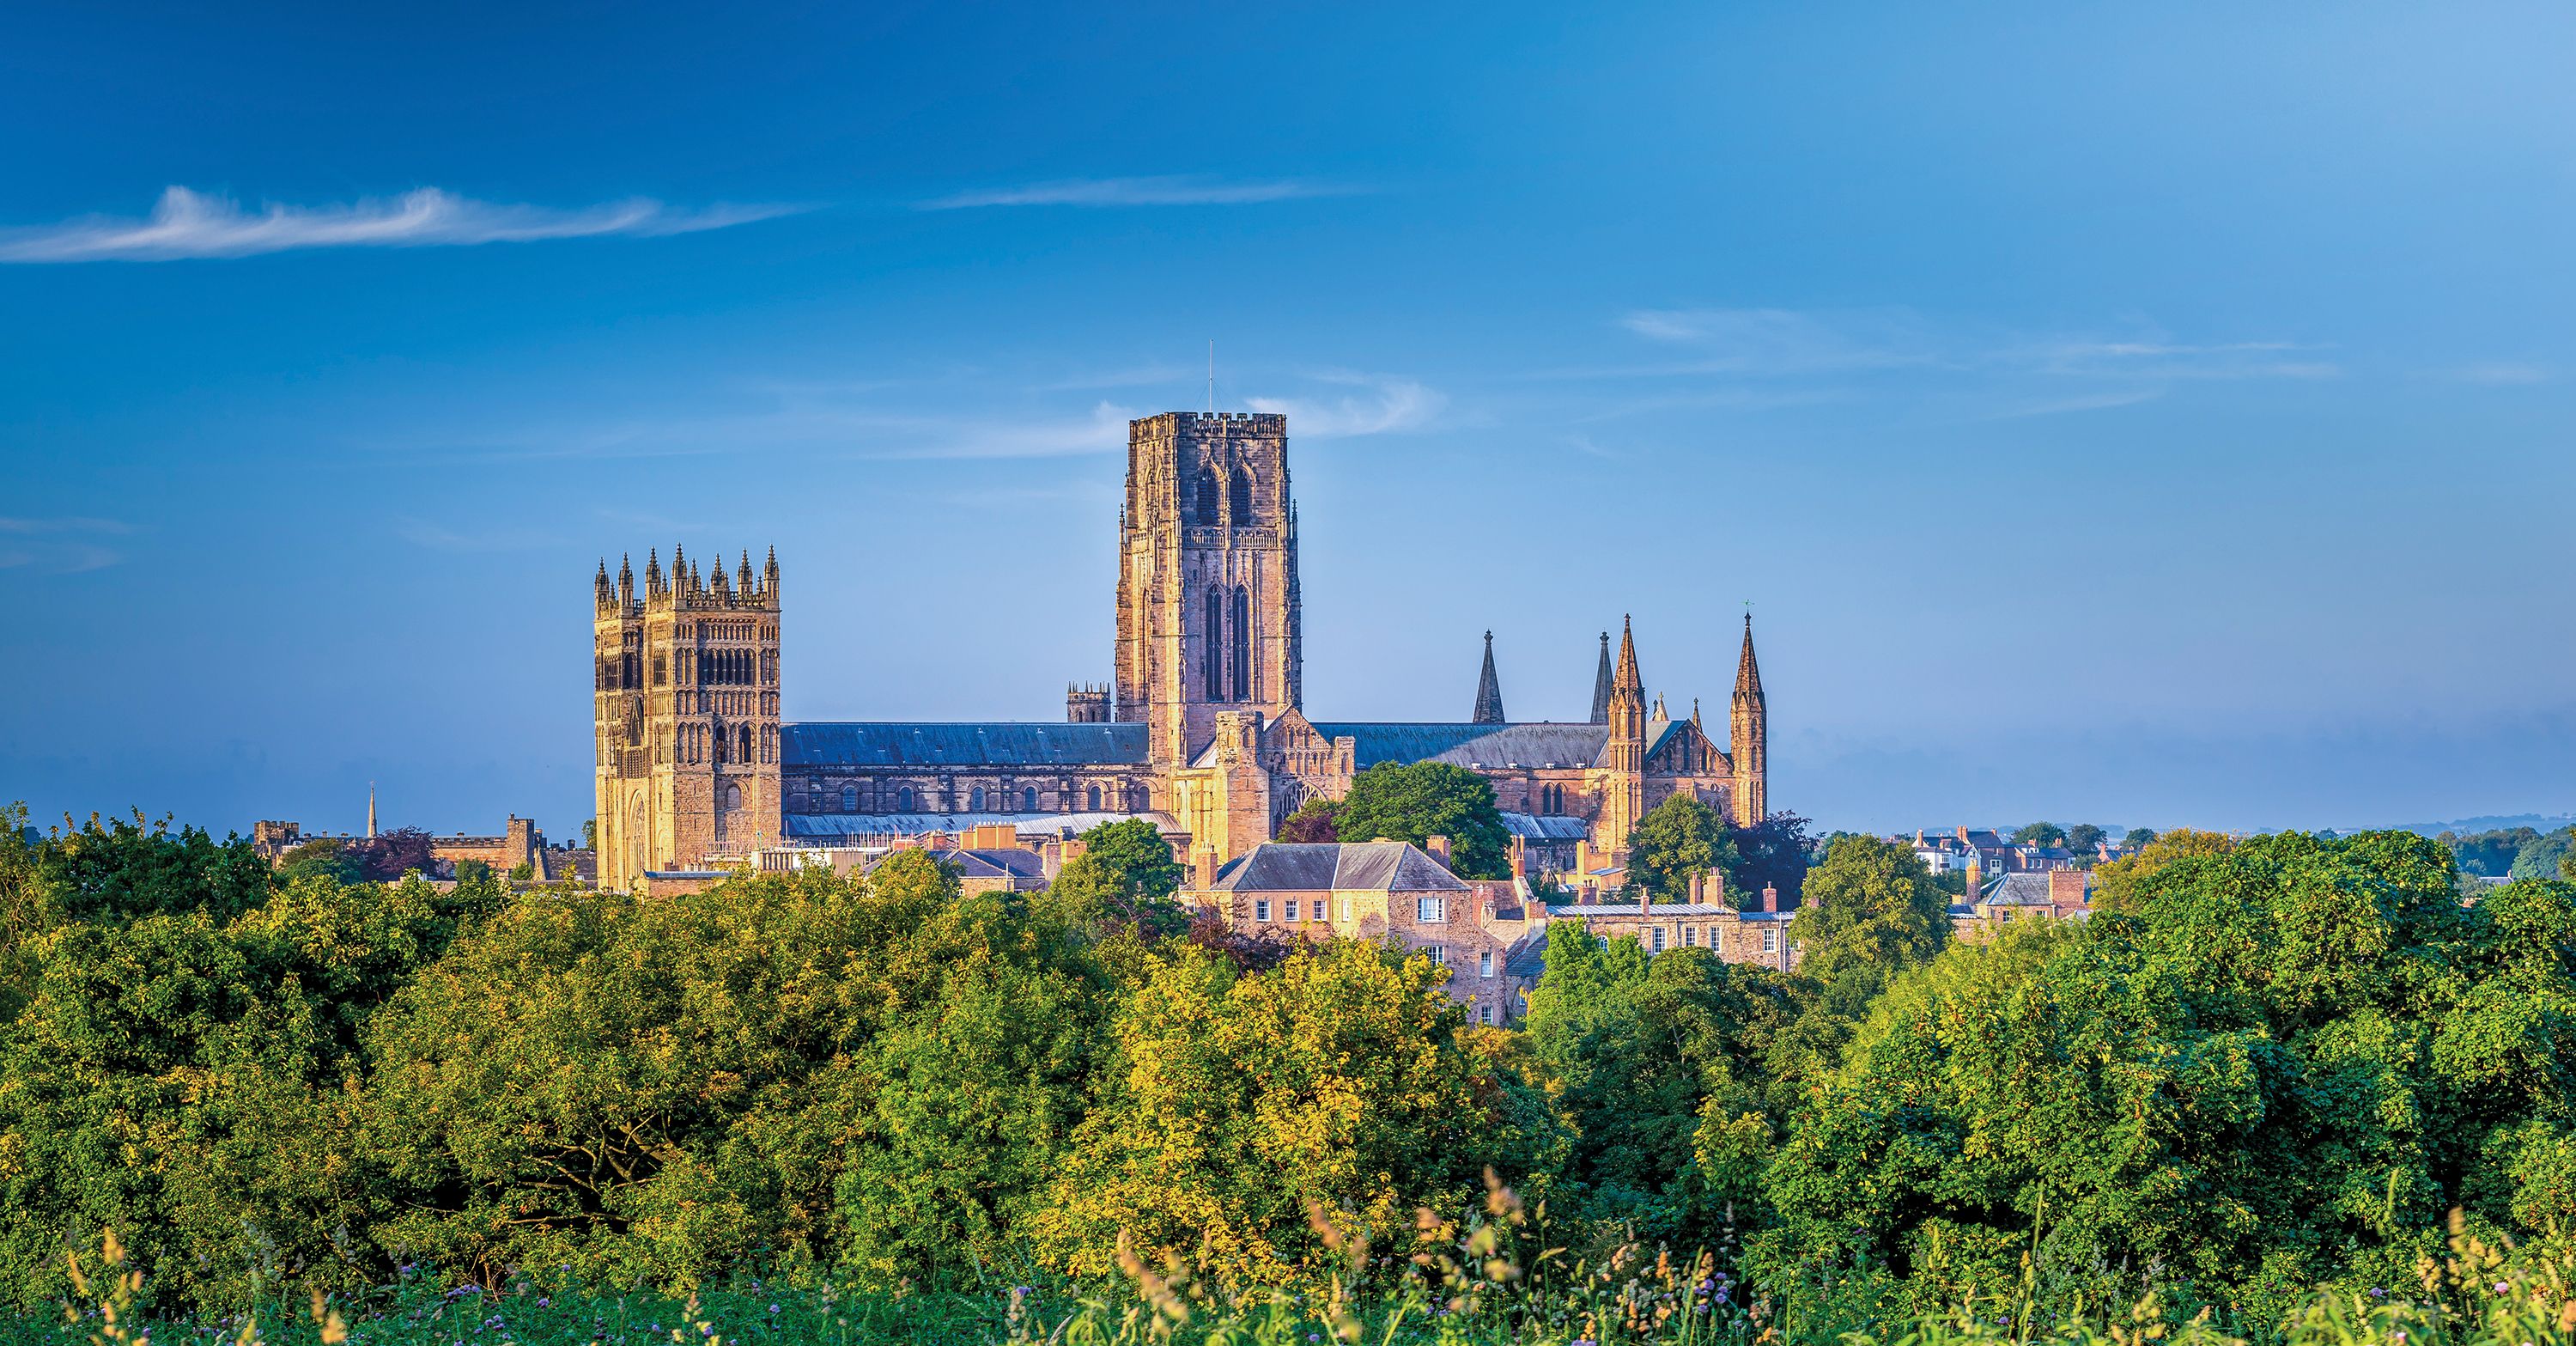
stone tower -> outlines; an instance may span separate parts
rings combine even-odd
[[[1483,659],[1471,721],[1472,723],[1498,725],[1506,723],[1494,660],[1492,633],[1488,630],[1485,634]]]
[[[1168,413],[1131,422],[1129,467],[1122,512],[1115,662],[1116,718],[1148,723],[1151,763],[1165,770],[1194,760],[1217,736],[1217,714],[1257,711],[1266,719],[1300,704],[1300,614],[1295,527],[1282,414]]]
[[[667,576],[651,552],[640,591],[627,561],[612,583],[603,562],[595,578],[595,656],[596,832],[599,881],[604,888],[633,889],[647,870],[699,867],[714,855],[739,855],[777,841],[783,812],[779,760],[779,572],[773,551],[756,575],[745,552],[731,578],[717,556],[709,579],[677,547]]]
[[[1624,859],[1630,833],[1644,813],[1644,774],[1646,702],[1630,624],[1624,616],[1619,656],[1604,710],[1609,731],[1601,762],[1606,779],[1601,782],[1600,809],[1595,827],[1595,844]]]
[[[1748,613],[1745,617],[1745,628],[1731,710],[1731,756],[1734,773],[1732,796],[1734,821],[1737,827],[1751,827],[1767,816],[1767,705],[1758,670]]]

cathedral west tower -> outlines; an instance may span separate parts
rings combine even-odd
[[[1150,762],[1159,769],[1188,764],[1215,739],[1219,713],[1257,712],[1266,720],[1300,705],[1300,604],[1284,415],[1168,413],[1130,422],[1130,454],[1121,519],[1115,667],[1116,720],[1148,725]]]
[[[627,562],[612,583],[603,564],[595,578],[595,731],[597,864],[602,887],[631,890],[647,870],[695,869],[710,855],[743,853],[779,841],[782,805],[779,720],[779,574],[774,553],[756,574],[746,552],[730,577],[720,555],[706,574],[677,547],[667,576],[656,555],[649,555],[640,592]]]

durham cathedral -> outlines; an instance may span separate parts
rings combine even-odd
[[[1301,698],[1301,599],[1284,415],[1168,413],[1132,422],[1119,543],[1113,678],[1069,689],[1065,723],[781,723],[781,578],[774,551],[757,572],[746,554],[730,577],[720,556],[706,572],[677,548],[667,571],[651,552],[639,583],[629,562],[595,577],[596,844],[601,885],[630,890],[649,872],[690,871],[781,847],[862,847],[999,825],[1058,835],[1120,817],[1149,817],[1184,856],[1232,860],[1265,840],[1305,800],[1343,796],[1356,773],[1382,763],[1451,762],[1488,779],[1531,869],[1585,872],[1623,865],[1630,831],[1645,812],[1674,794],[1690,793],[1745,826],[1766,815],[1766,709],[1747,620],[1724,748],[1703,728],[1696,702],[1680,720],[1645,692],[1633,634],[1624,622],[1615,661],[1604,633],[1587,722],[1511,722],[1504,713],[1489,634],[1470,718],[1456,723],[1312,721]]]

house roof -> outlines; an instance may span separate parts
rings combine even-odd
[[[957,866],[964,878],[983,878],[1044,879],[1043,859],[1036,852],[1015,848],[970,848],[948,847],[931,852],[932,857],[941,863]]]
[[[1507,976],[1536,978],[1543,975],[1547,934],[1543,923],[1538,930],[1514,943],[1505,953],[1504,970]]]
[[[2023,906],[2052,907],[2050,875],[2045,872],[2008,874],[1986,885],[1980,901],[1989,906]]]
[[[1560,842],[1587,838],[1590,834],[1590,824],[1585,820],[1577,817],[1557,815],[1535,815],[1521,812],[1503,811],[1500,816],[1507,831],[1528,841]]]
[[[1240,892],[1279,891],[1354,891],[1465,892],[1470,887],[1421,849],[1404,842],[1337,843],[1293,843],[1267,842],[1223,867],[1213,885],[1213,890]]]
[[[1012,767],[1139,766],[1147,764],[1149,726],[1139,722],[1077,723],[1003,722],[913,723],[887,722],[826,722],[781,725],[781,762],[788,767]]]

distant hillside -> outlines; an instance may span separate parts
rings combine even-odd
[[[2408,830],[2427,836],[2437,836],[2445,832],[2465,835],[2527,827],[2539,832],[2547,833],[2576,824],[2576,815],[2550,815],[2524,814],[2471,817],[2449,822],[2390,825],[2376,830]]]

